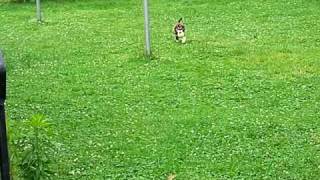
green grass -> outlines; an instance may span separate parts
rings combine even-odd
[[[320,173],[320,3],[316,0],[245,0],[241,1],[203,0],[151,0],[153,61],[146,61],[143,57],[143,14],[141,1],[130,0],[113,0],[103,1],[47,2],[43,3],[45,23],[35,24],[34,4],[0,4],[0,47],[5,53],[8,73],[8,87],[7,114],[10,122],[29,118],[32,114],[43,113],[53,122],[57,135],[53,139],[60,144],[58,162],[54,166],[58,179],[165,179],[170,173],[176,173],[178,179],[319,179]],[[173,24],[179,17],[184,17],[187,28],[188,43],[183,45],[173,42],[170,32]]]

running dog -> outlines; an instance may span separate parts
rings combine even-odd
[[[173,32],[175,39],[176,42],[180,42],[185,43],[186,41],[185,29],[185,25],[183,23],[182,18],[180,18],[173,28]]]

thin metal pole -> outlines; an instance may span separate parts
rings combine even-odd
[[[149,13],[148,0],[144,0],[144,21],[145,37],[145,46],[146,56],[149,58],[151,55],[151,41],[150,24]]]
[[[37,17],[37,21],[40,22],[42,21],[41,12],[40,0],[36,0],[36,5]]]

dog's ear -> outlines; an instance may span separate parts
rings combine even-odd
[[[183,32],[185,32],[185,26],[183,24],[182,27]]]
[[[172,33],[177,34],[176,27],[177,29],[177,24],[175,25],[174,26],[172,30]]]

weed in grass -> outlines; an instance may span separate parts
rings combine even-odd
[[[34,115],[31,119],[24,121],[15,122],[13,126],[10,127],[10,139],[12,147],[13,161],[13,167],[18,167],[18,171],[16,175],[21,177],[25,179],[36,180],[52,178],[53,172],[50,166],[54,159],[55,154],[56,154],[55,150],[50,131],[50,125],[48,121],[46,121],[43,115]]]

